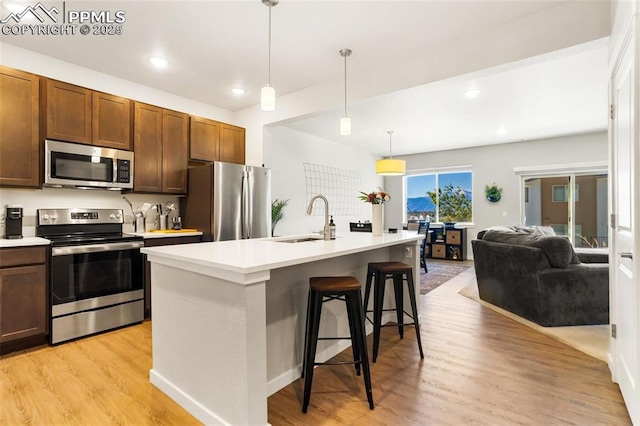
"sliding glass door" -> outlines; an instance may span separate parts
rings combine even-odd
[[[524,225],[550,226],[557,235],[567,236],[576,247],[591,248],[608,247],[607,211],[608,201],[608,179],[606,173],[595,173],[591,174],[572,174],[555,176],[529,177],[523,177]]]

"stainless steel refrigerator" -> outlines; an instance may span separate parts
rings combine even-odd
[[[203,231],[203,241],[218,241],[267,237],[271,236],[271,170],[267,168],[250,166],[215,161],[213,164],[193,167],[188,170],[188,195],[180,200],[180,212],[184,228],[193,228]]]

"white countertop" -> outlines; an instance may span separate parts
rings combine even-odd
[[[338,235],[336,239],[328,241],[318,240],[307,242],[291,243],[279,242],[279,240],[313,236],[318,238],[318,234],[271,238],[228,241],[141,248],[142,252],[148,255],[151,262],[166,260],[174,264],[180,262],[244,274],[263,271],[335,257],[406,243],[411,244],[423,239],[424,235],[419,235],[414,231],[403,231],[396,234],[384,234],[375,238],[371,233],[350,233],[346,235]]]
[[[29,246],[49,245],[50,241],[46,239],[38,237],[25,237],[21,239],[0,239],[0,248],[22,247]]]
[[[130,232],[127,234],[141,236],[145,239],[160,238],[187,237],[185,236],[200,236],[204,234],[199,231],[189,231],[187,232],[174,232],[170,233],[156,232]]]

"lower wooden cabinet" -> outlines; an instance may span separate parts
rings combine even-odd
[[[180,237],[153,238],[144,240],[145,247],[153,247],[171,245],[197,243],[201,242],[201,236],[182,236]],[[144,255],[145,265],[144,273],[145,305],[145,319],[151,318],[151,263],[146,260],[146,255]]]
[[[45,342],[49,324],[48,320],[47,285],[47,253],[48,247],[41,247],[9,248],[0,250],[0,341],[3,345],[2,353],[6,353],[6,343],[34,337],[42,337],[40,344]]]

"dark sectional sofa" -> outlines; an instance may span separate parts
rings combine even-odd
[[[609,324],[609,279],[608,256],[600,254],[576,254],[568,240],[555,234],[550,227],[500,227],[480,232],[477,239],[472,241],[475,268],[480,298],[490,303],[543,326],[563,326]]]

